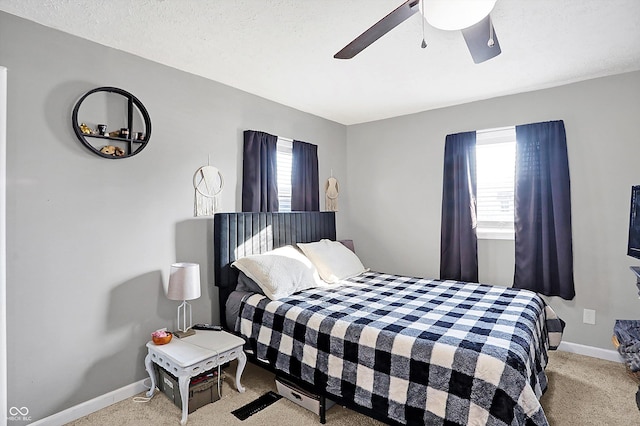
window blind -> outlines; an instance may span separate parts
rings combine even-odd
[[[282,212],[291,212],[291,194],[292,156],[292,150],[293,142],[292,140],[279,137],[277,143],[277,181],[278,189],[279,211]]]
[[[477,131],[476,138],[477,214],[477,231],[479,236],[496,237],[495,233],[501,233],[509,235],[513,235],[514,209],[515,154],[516,144],[515,127],[502,128]]]

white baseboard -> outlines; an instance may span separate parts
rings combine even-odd
[[[60,426],[78,419],[123,400],[134,396],[144,391],[148,390],[148,386],[144,384],[149,380],[145,379],[140,381],[113,391],[85,402],[30,424],[33,426]],[[623,360],[617,351],[588,346],[580,344],[568,342],[563,342],[559,345],[558,350],[597,358],[622,363]]]
[[[561,342],[558,348],[559,351],[569,352],[601,359],[611,361],[622,363],[625,361],[623,359],[617,351],[588,346],[580,344],[568,342]]]
[[[149,382],[149,379],[147,378],[115,390],[103,395],[69,408],[53,415],[31,423],[32,426],[60,426],[78,419],[107,407],[113,404],[134,396],[149,389],[149,386],[144,384]]]

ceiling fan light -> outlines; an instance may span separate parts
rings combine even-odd
[[[497,0],[424,0],[420,2],[420,6],[424,8],[424,14],[425,18],[430,25],[436,28],[444,30],[460,30],[471,26],[477,23],[487,16],[492,10]]]

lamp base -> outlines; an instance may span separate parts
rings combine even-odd
[[[195,334],[195,330],[191,328],[185,331],[182,331],[178,330],[172,332],[174,336],[178,338],[182,338],[190,336]]]

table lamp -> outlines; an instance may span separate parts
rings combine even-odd
[[[179,338],[186,337],[196,333],[192,328],[192,310],[191,305],[186,301],[199,298],[201,294],[200,285],[200,271],[199,264],[191,263],[175,263],[171,265],[167,296],[171,300],[182,300],[183,302],[179,305],[177,315],[177,330],[173,334]],[[187,310],[188,312],[189,321],[187,325]]]

